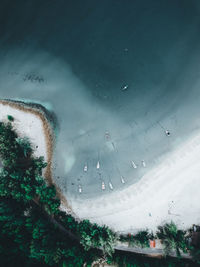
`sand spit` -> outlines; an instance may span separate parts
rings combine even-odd
[[[20,101],[6,99],[4,100],[0,100],[0,120],[4,121],[8,121],[7,116],[8,114],[14,117],[13,125],[18,134],[22,136],[27,136],[30,140],[34,149],[34,156],[43,156],[45,160],[48,164],[45,169],[44,176],[48,182],[48,184],[55,184],[57,192],[62,204],[67,208],[64,209],[72,214],[72,211],[67,202],[66,198],[64,198],[58,186],[54,183],[53,178],[52,172],[53,164],[52,160],[53,158],[53,152],[56,138],[54,133],[55,123],[55,117],[51,117],[50,114],[42,105],[33,103],[27,103]]]

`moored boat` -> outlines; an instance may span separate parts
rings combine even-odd
[[[121,181],[124,185],[125,182],[124,178],[125,177],[121,176]]]
[[[100,169],[100,164],[98,160],[96,168],[99,169]]]
[[[111,190],[113,190],[113,186],[111,182],[109,182],[109,186]]]
[[[131,163],[132,167],[136,169],[137,167],[137,165],[133,162],[135,161],[131,161]]]
[[[102,182],[102,190],[105,190],[105,184],[106,183]]]

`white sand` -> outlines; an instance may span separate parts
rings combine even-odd
[[[172,153],[168,155],[167,159],[147,174],[137,183],[121,191],[111,193],[110,195],[102,196],[97,199],[87,200],[71,200],[71,205],[75,213],[81,218],[86,218],[94,222],[101,224],[105,224],[118,231],[130,231],[134,232],[143,228],[148,228],[155,231],[158,225],[173,220],[181,228],[188,228],[194,223],[200,223],[200,204],[199,206],[200,196],[199,192],[200,184],[200,133],[188,141]]]
[[[46,162],[47,160],[47,148],[44,131],[42,120],[36,115],[30,112],[25,112],[19,109],[10,106],[5,104],[0,103],[0,121],[7,122],[8,122],[7,116],[9,115],[13,116],[14,120],[12,124],[14,128],[20,137],[28,137],[31,143],[34,150],[34,155],[37,156],[43,156]],[[38,146],[37,148],[35,147]]]

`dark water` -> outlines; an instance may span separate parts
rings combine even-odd
[[[110,180],[116,190],[136,182],[146,172],[164,159],[167,154],[199,130],[200,98],[200,2],[192,0],[131,0],[72,1],[64,0],[31,0],[0,0],[0,97],[30,100],[42,103],[56,112],[61,127],[55,156],[55,179],[61,186],[64,192],[77,197],[90,197],[101,194],[101,181],[106,183],[106,192],[109,192],[108,184]],[[78,195],[78,185],[82,185],[83,195]],[[137,164],[137,170],[131,166],[131,159]],[[122,185],[120,178],[123,174],[126,184]],[[165,130],[169,130],[171,134],[169,138],[165,135]],[[100,163],[100,170],[95,169],[98,159]],[[83,168],[86,163],[89,171],[84,173]],[[146,168],[142,164],[142,160],[146,162]],[[121,90],[127,85],[127,90]]]

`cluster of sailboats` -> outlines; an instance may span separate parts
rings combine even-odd
[[[102,190],[105,190],[106,188],[105,183],[103,180],[101,186]],[[88,170],[88,166],[89,165],[85,164],[83,170],[85,172],[89,171]],[[108,184],[110,189],[113,190],[113,183],[112,185],[111,180]],[[97,170],[101,169],[100,168],[100,163],[98,160],[96,167]],[[78,187],[79,194],[80,193],[82,193],[82,188],[80,184]],[[125,181],[123,177],[121,177],[122,184],[123,183],[125,183]]]
[[[115,151],[118,152],[116,148],[114,141],[113,143],[110,134],[108,131],[106,131],[104,137],[106,142],[110,142],[110,143]],[[157,122],[159,126],[163,129],[166,135],[166,136],[170,136],[172,134],[167,130],[166,130],[164,126],[159,122]],[[130,162],[132,168],[136,169],[140,166],[137,162],[137,165],[132,159]],[[105,182],[103,180],[101,183],[101,189],[104,191],[106,188]],[[83,171],[86,172],[88,171],[88,167],[87,163],[86,163],[83,168]],[[120,175],[120,179],[122,184],[125,184],[125,180],[123,176],[121,175]],[[108,185],[111,191],[112,189],[113,191],[113,185],[111,181],[110,182],[109,180]],[[123,92],[124,91],[128,89],[128,85],[125,85],[121,88]],[[99,170],[100,168],[100,161],[98,160],[97,162],[96,169]],[[141,162],[141,164],[144,168],[146,167],[146,163],[143,159]],[[82,193],[82,188],[80,184],[78,187],[79,194],[80,193]],[[118,172],[120,173],[120,171]]]
[[[131,165],[135,170],[138,167],[136,163],[132,160],[131,161]],[[106,188],[105,182],[103,180],[101,183],[101,189],[104,191]],[[109,181],[108,184],[109,188],[112,190],[114,189],[113,185],[111,181]],[[86,172],[88,171],[88,167],[87,163],[86,163],[83,168],[83,171]],[[125,184],[125,180],[123,176],[121,174],[120,179],[122,184]],[[97,161],[96,169],[99,170],[100,168],[100,163],[101,162]],[[82,188],[80,184],[78,187],[79,194],[80,193],[82,193]],[[143,167],[146,167],[146,163],[143,159],[142,162],[141,161]]]

